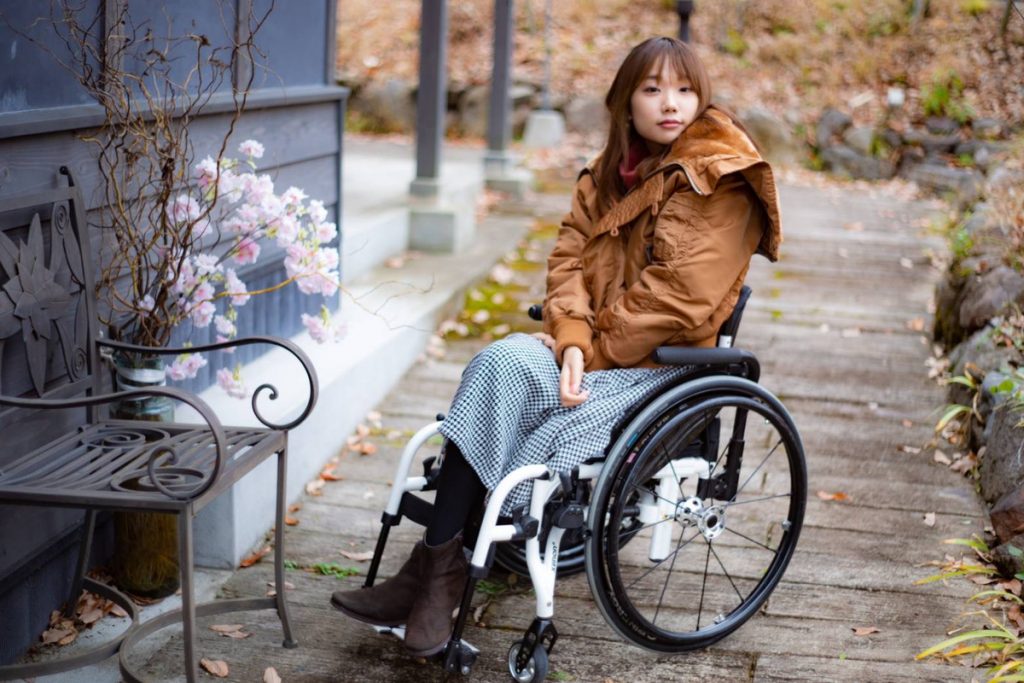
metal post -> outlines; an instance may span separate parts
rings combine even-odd
[[[447,100],[446,48],[448,23],[446,0],[422,0],[420,43],[419,87],[416,105],[416,178],[410,186],[410,192],[417,196],[436,196],[439,191],[440,161]]]
[[[690,18],[695,8],[695,0],[676,0],[677,12],[680,18],[679,39],[685,42],[690,42],[690,37],[689,24]]]
[[[490,170],[501,172],[509,164],[508,147],[511,140],[511,101],[510,97],[513,50],[512,32],[514,25],[513,0],[495,0],[494,15],[494,40],[492,74],[487,133],[488,151],[485,157],[485,166]]]

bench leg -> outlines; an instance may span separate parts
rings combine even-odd
[[[74,616],[78,598],[82,590],[84,576],[88,568],[88,562],[95,526],[96,510],[88,509],[85,514],[76,572],[73,579],[71,590],[64,612],[65,617],[70,618]]]
[[[194,556],[193,549],[193,507],[189,504],[181,512],[179,516],[179,558],[181,575],[182,615],[184,659],[185,674],[188,683],[196,683],[198,675],[195,653],[195,626],[196,610],[193,579]]]
[[[274,566],[277,609],[284,635],[283,647],[291,649],[297,647],[297,642],[293,639],[285,593],[284,550],[284,520],[287,503],[286,492],[287,458],[287,447],[278,454],[275,530],[275,537]]]

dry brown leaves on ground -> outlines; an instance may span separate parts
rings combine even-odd
[[[817,497],[822,500],[826,501],[847,502],[851,500],[848,494],[841,492],[835,492],[817,491]]]
[[[74,642],[80,630],[92,627],[108,614],[125,619],[128,615],[125,610],[115,603],[90,592],[83,590],[76,604],[74,616],[70,618],[64,616],[60,610],[54,610],[51,614],[48,627],[40,636],[41,644],[64,646]]]
[[[211,675],[222,678],[229,676],[229,669],[227,663],[221,660],[211,660],[203,657],[200,661],[200,666]]]
[[[241,568],[246,568],[252,566],[258,562],[272,550],[271,546],[267,545],[255,551],[242,559],[239,564]]]

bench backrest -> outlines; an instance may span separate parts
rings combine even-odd
[[[90,249],[81,197],[68,171],[62,167],[53,187],[32,193],[0,198],[0,394],[11,397],[62,398],[99,390],[98,360],[93,342],[97,328]],[[0,409],[0,425],[6,427],[17,422],[17,409]]]

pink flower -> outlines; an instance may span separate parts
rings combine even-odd
[[[222,270],[222,266],[218,262],[218,258],[212,254],[199,254],[194,257],[195,268],[199,277],[207,276]]]
[[[309,203],[308,213],[311,221],[314,225],[318,225],[327,219],[327,212],[322,201],[320,200],[311,200]]]
[[[185,260],[182,264],[177,278],[171,286],[171,292],[180,296],[189,291],[197,284],[197,279],[193,268],[189,260]]]
[[[338,341],[344,334],[344,328],[332,325],[330,319],[329,313],[325,307],[323,307],[319,316],[313,316],[306,314],[302,314],[301,319],[312,339],[318,343],[324,343],[328,341]]]
[[[294,216],[288,215],[283,215],[277,222],[277,242],[278,246],[285,248],[294,243],[299,236],[300,228],[299,222]]]
[[[262,158],[265,150],[263,145],[254,139],[248,139],[242,142],[241,142],[238,149],[241,154],[257,159]]]
[[[288,209],[293,212],[297,210],[308,196],[304,191],[297,187],[291,186],[281,195],[281,200]]]
[[[215,338],[216,343],[221,343],[226,342],[231,340],[228,337],[218,334]],[[220,349],[220,352],[225,353],[234,353],[236,349],[235,347],[227,347],[229,348]]]
[[[225,316],[223,315],[216,315],[214,319],[214,323],[217,330],[221,335],[224,335],[228,338],[234,337],[237,333],[237,329],[234,323]]]
[[[331,242],[337,235],[337,231],[335,223],[331,222],[324,222],[322,223],[315,224],[316,233],[316,237],[319,243],[323,244]]]
[[[212,157],[208,156],[194,166],[193,175],[200,189],[205,190],[212,185],[217,176],[217,165]]]
[[[216,306],[211,302],[205,301],[194,306],[190,312],[190,316],[196,328],[205,328],[210,324],[216,311]]]
[[[234,372],[225,368],[219,369],[216,376],[218,385],[231,397],[240,399],[246,397],[247,391],[240,375],[239,369],[236,367]]]
[[[147,293],[142,299],[138,301],[136,305],[138,309],[144,311],[149,312],[153,310],[155,306],[155,302],[152,296]]]
[[[261,250],[261,246],[255,239],[249,238],[241,238],[235,248],[234,258],[236,263],[242,265],[256,262],[259,256]]]
[[[209,233],[211,226],[210,222],[206,217],[201,219],[197,220],[192,229],[192,239],[201,240]]]
[[[175,381],[193,378],[197,375],[198,370],[207,364],[206,359],[200,354],[189,353],[179,354],[172,364],[165,368],[165,373],[168,378]]]
[[[233,269],[227,268],[225,274],[224,290],[230,294],[230,300],[233,306],[241,306],[247,303],[250,298],[246,285],[242,282]]]
[[[201,213],[201,209],[197,201],[191,196],[185,193],[181,193],[166,207],[166,213],[168,218],[172,223],[181,224],[189,222],[197,219]]]
[[[263,174],[259,176],[252,174],[244,174],[242,177],[247,202],[261,207],[268,197],[273,196],[274,186],[272,178],[268,174]]]

